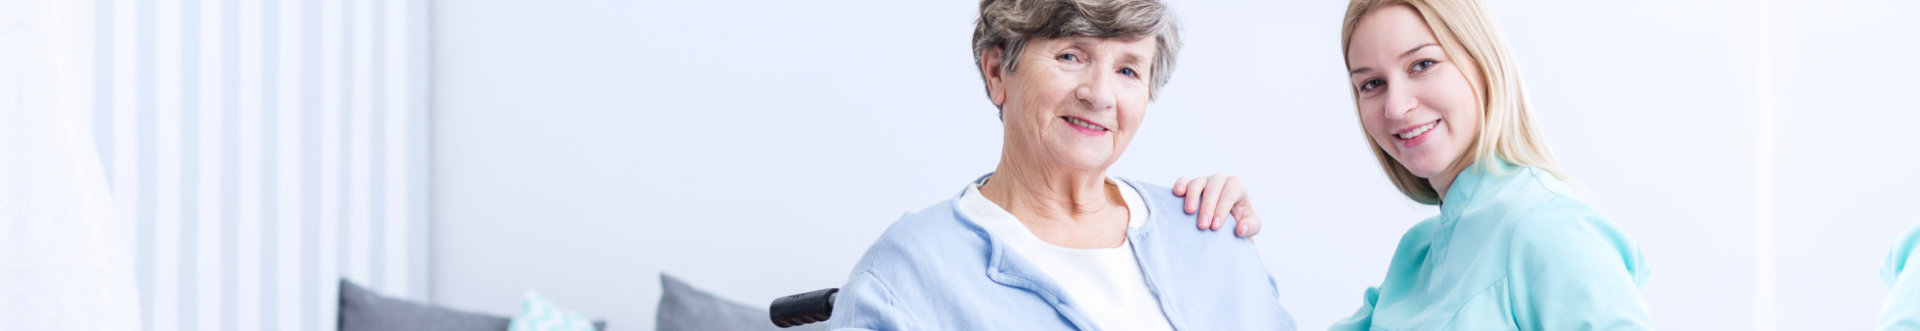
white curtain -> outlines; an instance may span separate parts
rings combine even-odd
[[[91,130],[91,106],[87,100],[89,83],[91,7],[84,1],[50,0],[0,0],[0,330],[140,330],[139,301],[127,225],[117,221]]]

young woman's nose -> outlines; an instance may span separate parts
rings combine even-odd
[[[1382,111],[1387,119],[1396,120],[1404,119],[1412,110],[1418,107],[1418,102],[1411,92],[1405,88],[1396,86],[1397,87],[1387,89],[1384,93],[1385,102]]]

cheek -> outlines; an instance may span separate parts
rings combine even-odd
[[[1012,110],[1015,103],[1021,110],[1017,116],[1024,119],[1036,128],[1046,125],[1046,119],[1053,117],[1048,110],[1052,105],[1045,89],[1041,86],[1030,84],[1024,86],[1025,88],[1014,93],[1009,103],[1009,116],[1015,116]]]
[[[1048,72],[1049,68],[1041,66],[1024,67],[1010,76],[1007,82],[1008,101],[1009,105],[1017,103],[1023,108],[1031,110],[1043,109],[1049,104],[1045,103],[1060,91],[1057,87],[1059,83],[1054,81],[1055,77]]]
[[[1123,132],[1129,133],[1133,132],[1140,127],[1147,115],[1147,111],[1149,102],[1146,98],[1139,98],[1136,100],[1130,100],[1124,101],[1117,106],[1118,112],[1116,116]]]
[[[1375,140],[1381,147],[1392,151],[1391,142],[1386,134],[1378,129],[1386,126],[1384,114],[1379,111],[1380,107],[1384,107],[1378,102],[1369,100],[1362,100],[1359,104],[1359,115],[1363,128],[1364,133]]]
[[[1448,128],[1459,139],[1464,140],[1475,135],[1481,120],[1481,107],[1473,89],[1462,79],[1455,84],[1450,84],[1444,91],[1445,95],[1434,96],[1434,99],[1442,100],[1445,106],[1443,115],[1447,118],[1449,123]]]

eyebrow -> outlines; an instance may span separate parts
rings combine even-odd
[[[1111,38],[1087,37],[1084,36],[1073,39],[1070,43],[1071,45],[1089,50],[1097,48],[1097,44],[1106,40],[1115,40]],[[1118,51],[1121,55],[1120,60],[1130,62],[1137,62],[1141,58],[1138,53],[1127,51]]]
[[[1143,66],[1142,59],[1146,58],[1135,52],[1127,51],[1121,51],[1118,58],[1116,59],[1118,63],[1134,66]],[[1089,52],[1094,49],[1097,39],[1091,40],[1087,39],[1076,39],[1070,42],[1071,47],[1077,47]],[[1141,69],[1134,69],[1137,71]]]
[[[1429,47],[1438,46],[1436,43],[1426,43],[1408,50],[1400,55],[1399,58],[1405,58],[1425,48]],[[1350,71],[1350,76],[1373,72],[1373,69],[1369,67],[1363,67]]]
[[[1139,54],[1132,52],[1124,52],[1119,59],[1119,63],[1130,65],[1140,65],[1140,59],[1142,58]]]

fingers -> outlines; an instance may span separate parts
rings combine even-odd
[[[1248,205],[1247,190],[1244,184],[1238,177],[1227,176],[1220,193],[1216,195],[1210,194],[1209,198],[1215,198],[1215,207],[1209,208],[1214,231],[1225,226],[1225,219],[1230,215],[1237,218],[1244,218],[1236,212],[1240,205]]]
[[[1208,229],[1218,230],[1222,225],[1220,221],[1221,215],[1218,211],[1219,202],[1221,201],[1223,192],[1229,183],[1226,176],[1217,174],[1208,177],[1201,194],[1201,203],[1199,210],[1198,217],[1209,224]]]
[[[1185,213],[1189,214],[1193,214],[1197,205],[1199,196],[1195,195],[1189,195],[1187,187],[1194,180],[1186,177],[1178,177],[1173,187],[1174,194],[1181,197],[1185,197],[1184,204]]]
[[[1253,209],[1250,203],[1237,204],[1233,212],[1238,222],[1235,233],[1239,237],[1251,238],[1260,231],[1262,223],[1260,218]]]
[[[1199,207],[1201,199],[1205,197],[1204,193],[1204,189],[1208,181],[1206,178],[1194,178],[1179,186],[1184,192],[1189,193],[1185,197],[1185,208],[1187,213],[1191,214],[1200,211]]]

